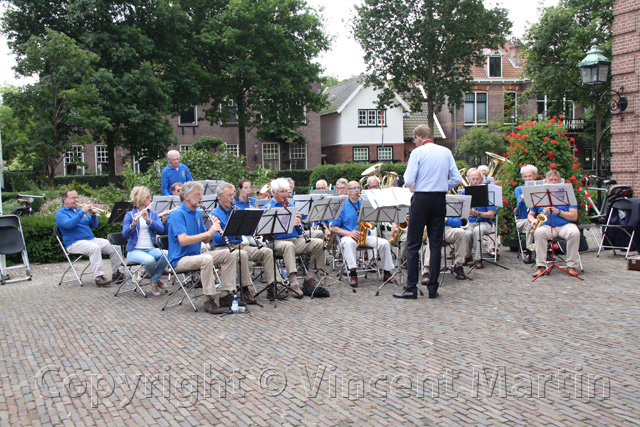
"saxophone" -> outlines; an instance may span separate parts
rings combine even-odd
[[[404,221],[406,222],[399,223],[397,228],[394,231],[391,236],[389,240],[389,244],[394,247],[398,242],[400,238],[400,237],[406,230],[408,226],[408,221]]]
[[[373,229],[374,227],[373,223],[368,222],[364,221],[361,221],[358,225],[357,231],[359,232],[359,237],[357,241],[357,246],[360,247],[365,247],[366,245],[366,239],[369,232],[369,230]]]
[[[546,215],[542,214],[538,214],[536,218],[537,218],[537,221],[533,226],[529,234],[533,237],[536,231],[547,219]],[[531,252],[535,251],[535,244],[531,244],[528,248]]]
[[[330,232],[328,237],[327,238],[325,248],[327,250],[331,250],[333,247],[334,242],[336,237],[336,235],[332,230],[332,222],[328,224],[328,227]]]

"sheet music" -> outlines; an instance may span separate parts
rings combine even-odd
[[[487,184],[488,188],[488,194],[490,206],[501,207],[503,206],[502,187],[492,184]]]
[[[336,219],[339,215],[347,199],[347,196],[330,196],[315,200],[307,218],[309,222],[328,221]]]
[[[264,206],[269,203],[270,200],[268,199],[257,199],[256,202],[256,208],[264,209],[263,208]]]
[[[217,185],[224,181],[220,180],[202,180],[204,181],[200,181],[203,186],[203,195],[212,195],[216,194]]]
[[[467,195],[451,195],[447,194],[446,197],[446,217],[459,217],[468,218],[471,206],[472,197]]]
[[[287,234],[292,233],[294,227],[295,217],[297,211],[297,207],[290,207],[288,208],[270,208],[265,210],[258,225],[256,233],[258,235],[283,234]]]
[[[546,184],[542,185],[526,186],[523,189],[523,199],[528,208],[539,207],[545,207],[572,206],[578,204],[572,184]]]
[[[410,206],[411,202],[412,194],[408,188],[400,187],[391,187],[391,188],[364,190],[363,193],[371,203],[373,207],[387,207]]]
[[[152,205],[152,210],[153,210],[159,213],[173,208],[181,204],[179,196],[169,195],[171,196],[153,196]]]

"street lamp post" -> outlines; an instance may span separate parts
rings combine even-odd
[[[600,95],[597,87],[607,83],[609,78],[611,63],[597,46],[597,40],[593,39],[593,44],[585,57],[579,64],[581,78],[582,84],[591,86],[591,93],[594,100],[596,123],[596,139],[597,143],[596,150],[596,173],[600,177],[602,173],[601,166],[601,151],[602,139],[608,128],[602,133],[602,117],[601,104],[607,99],[607,103],[609,108],[613,115],[620,115],[626,110],[628,103],[627,98],[621,95],[624,89],[622,86],[619,91],[611,89],[603,91]],[[617,96],[617,99],[608,99],[611,94]],[[621,116],[622,121],[625,116]]]

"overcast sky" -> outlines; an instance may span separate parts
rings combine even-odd
[[[353,76],[365,71],[362,51],[349,32],[349,21],[354,15],[353,9],[355,4],[360,4],[362,0],[307,0],[310,5],[315,8],[324,7],[323,15],[326,21],[327,32],[334,37],[332,48],[319,59],[325,70],[324,75],[337,77],[343,79]],[[538,7],[556,5],[559,0],[536,0],[532,1],[514,0],[484,0],[486,7],[493,7],[497,4],[510,10],[509,17],[513,23],[513,35],[520,37],[532,22],[537,22],[539,18]],[[6,38],[2,37],[0,41],[0,84],[24,84],[20,81],[16,81],[11,67],[15,64],[15,59],[7,47]],[[0,9],[4,12],[4,3],[0,1]]]

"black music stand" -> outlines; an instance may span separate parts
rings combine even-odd
[[[111,210],[111,214],[108,220],[108,224],[119,223],[123,222],[125,214],[134,208],[132,202],[116,202]]]
[[[403,270],[407,262],[406,257],[403,263],[397,265],[394,272],[391,275],[389,279],[382,283],[376,292],[375,296],[379,296],[379,291],[397,275],[399,272],[404,279],[408,276]],[[396,211],[392,222],[399,224],[402,222],[408,222],[407,218],[409,207],[395,207]],[[400,258],[401,250],[401,241],[399,237],[396,245],[398,252],[398,259]],[[422,290],[420,295],[423,295]],[[402,281],[398,284],[402,284]]]
[[[232,212],[228,220],[222,235],[227,238],[232,237],[236,238],[245,235],[253,235],[257,228],[264,211],[260,210],[237,210]],[[242,290],[242,274],[241,253],[242,241],[238,245],[239,280],[241,289],[240,294],[240,299],[244,301],[244,296]],[[245,312],[252,316],[247,306],[245,308]],[[230,310],[226,315],[232,313]]]
[[[472,200],[472,196],[466,195],[446,195],[446,217],[449,218],[468,218],[469,213]],[[446,272],[450,271],[453,275],[454,271],[454,263],[451,268],[447,266],[447,255],[445,249],[444,266],[441,270],[442,273],[439,286],[442,286]],[[445,246],[447,245],[444,234],[446,233],[446,218],[445,219],[445,227],[443,231],[443,242]],[[473,280],[465,274],[466,280],[474,281]]]
[[[525,199],[525,202],[531,201],[532,206],[530,207],[540,208],[564,206],[564,207],[571,206],[571,201],[566,189],[560,188],[550,188],[545,186],[539,191],[533,192],[530,199]],[[571,276],[578,278],[580,281],[585,279],[573,274],[559,266],[555,262],[555,251],[553,243],[551,246],[552,252],[551,264],[539,275],[532,280],[533,283],[539,278],[550,272],[554,268],[556,268]],[[553,234],[553,214],[549,213],[550,226]]]
[[[496,206],[496,200],[490,200],[489,193],[489,189],[487,184],[468,186],[465,189],[465,195],[470,195],[472,198],[471,205],[472,207],[491,206]],[[478,234],[480,253],[480,259],[474,263],[468,271],[467,274],[474,270],[479,263],[484,262],[490,263],[504,269],[509,270],[509,268],[501,265],[494,261],[483,259],[482,242],[483,236],[479,229]],[[478,228],[481,221],[479,221],[479,216],[478,219],[473,225],[473,227]],[[496,247],[495,250],[497,250],[497,242],[495,242]]]
[[[292,232],[294,227],[294,221],[297,210],[294,206],[289,208],[270,208],[264,211],[256,230],[255,234],[266,238],[270,238],[272,245],[271,249],[274,255],[273,258],[274,276],[277,270],[276,265],[275,234],[288,234]],[[273,283],[268,284],[260,291],[256,295],[256,300],[263,291],[270,289],[272,290],[272,298],[269,299],[274,303],[274,307],[277,307],[277,288],[279,283],[289,291],[290,285],[278,282],[276,277]]]

